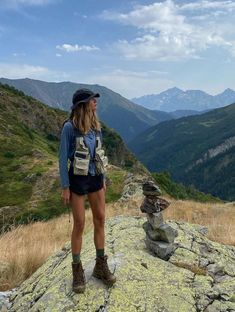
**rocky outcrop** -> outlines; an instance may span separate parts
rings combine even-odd
[[[122,202],[127,201],[132,198],[141,197],[143,198],[143,191],[142,187],[144,182],[150,180],[148,179],[152,176],[151,175],[145,174],[140,174],[128,172],[125,179],[124,183],[124,187],[120,199],[117,201]]]
[[[146,217],[135,217],[119,216],[106,220],[105,226],[106,240],[105,251],[108,255],[108,262],[111,270],[117,276],[117,281],[110,289],[100,281],[91,276],[95,261],[95,250],[93,240],[93,230],[83,237],[83,243],[81,255],[87,281],[85,294],[76,294],[72,292],[71,259],[71,252],[69,243],[61,250],[54,255],[27,280],[23,283],[11,297],[11,304],[10,311],[83,311],[96,312],[107,311],[111,312],[124,311],[136,311],[197,312],[201,311],[208,312],[216,312],[235,311],[235,247],[224,245],[211,241],[206,237],[207,229],[199,225],[176,221],[166,221],[166,223],[177,231],[179,235],[174,239],[178,246],[167,261],[157,257],[150,252],[144,242],[145,233],[142,227]]]
[[[191,165],[187,168],[186,172],[190,171],[191,169],[197,165],[207,161],[208,160],[215,157],[220,154],[223,153],[232,148],[235,146],[235,138],[234,136],[225,140],[224,142],[217,146],[208,150],[202,157],[197,160]]]

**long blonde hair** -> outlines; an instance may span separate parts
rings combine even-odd
[[[81,103],[81,104],[77,106],[74,110],[71,111],[69,119],[71,120],[76,128],[83,134],[85,134],[91,129],[98,131],[102,130],[101,129],[101,125],[98,117],[95,111],[92,110],[89,104],[91,103]],[[68,119],[66,119],[63,124],[68,120]]]

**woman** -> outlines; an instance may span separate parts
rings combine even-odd
[[[116,282],[116,278],[110,271],[108,267],[107,260],[108,256],[104,252],[105,237],[104,233],[105,215],[105,194],[106,188],[104,172],[104,168],[105,156],[98,158],[98,146],[100,151],[104,152],[99,145],[102,141],[101,132],[101,127],[96,113],[97,103],[96,98],[100,96],[98,93],[94,93],[88,89],[79,89],[74,93],[72,103],[70,117],[64,122],[61,134],[61,139],[59,153],[59,167],[62,191],[61,196],[64,204],[71,204],[73,219],[73,228],[71,238],[72,255],[73,289],[76,293],[85,292],[85,277],[80,256],[82,242],[82,238],[85,222],[85,213],[84,200],[86,193],[90,204],[93,216],[94,232],[94,242],[96,249],[96,263],[92,275],[102,280],[105,284],[110,285]],[[68,159],[70,159],[70,167],[68,171]]]

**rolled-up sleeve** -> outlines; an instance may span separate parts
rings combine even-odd
[[[70,184],[69,185],[68,166],[69,153],[71,144],[72,136],[72,129],[70,123],[65,123],[62,129],[61,133],[59,151],[59,167],[60,179],[61,187],[64,188],[68,188]]]

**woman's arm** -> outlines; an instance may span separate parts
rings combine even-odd
[[[61,137],[59,151],[59,169],[61,186],[64,190],[64,188],[69,188],[69,183],[68,168],[68,164],[69,152],[71,144],[72,136],[72,126],[69,122],[65,123],[61,132]]]

